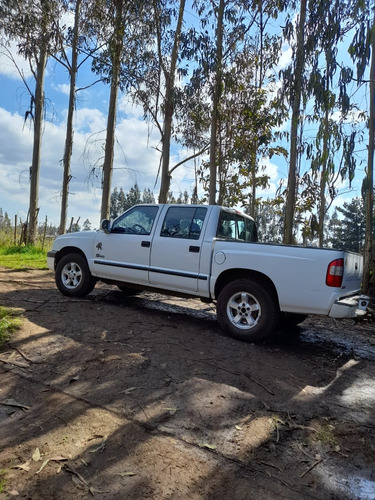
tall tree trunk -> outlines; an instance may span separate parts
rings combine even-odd
[[[249,209],[249,215],[255,219],[256,213],[256,200],[257,184],[258,156],[259,142],[257,137],[254,137],[253,150],[252,158],[250,158],[251,174],[251,193]],[[255,84],[258,93],[262,90],[264,76],[263,73],[264,59],[263,55],[264,35],[263,12],[263,5],[261,1],[258,6],[260,19],[259,22],[259,30],[260,28],[259,41],[260,44],[259,49],[259,78],[255,75]]]
[[[170,67],[169,71],[164,67],[164,74],[166,81],[166,87],[164,107],[164,118],[162,144],[162,158],[161,179],[161,183],[159,195],[159,203],[166,203],[170,188],[171,172],[169,171],[170,155],[170,147],[172,131],[172,123],[174,111],[174,98],[175,76],[179,49],[184,12],[186,0],[180,0],[179,15],[176,29],[174,43],[172,51]]]
[[[293,227],[296,198],[296,184],[298,157],[297,145],[298,143],[298,128],[300,120],[300,113],[302,90],[304,63],[304,29],[306,17],[306,8],[307,0],[301,0],[299,21],[297,37],[296,64],[294,74],[293,99],[291,125],[290,142],[290,162],[289,169],[285,219],[284,234],[284,244],[293,244]]]
[[[319,212],[318,229],[319,247],[323,247],[324,241],[324,219],[326,211],[326,193],[328,169],[328,159],[329,137],[329,113],[328,102],[324,105],[326,106],[324,120],[324,131],[323,146],[322,165],[320,183],[320,199]],[[329,90],[328,62],[327,63],[326,88],[327,95]]]
[[[370,109],[369,130],[368,153],[368,158],[366,182],[366,229],[365,238],[364,261],[364,267],[363,290],[368,293],[370,282],[370,268],[372,259],[373,241],[372,235],[373,219],[374,195],[374,183],[373,179],[374,159],[375,125],[375,7],[374,10],[374,17],[372,29],[372,38],[371,49],[372,53],[371,57],[370,80]]]
[[[224,16],[225,0],[220,0],[217,17],[216,38],[216,57],[215,80],[213,94],[211,122],[210,151],[210,170],[209,199],[209,204],[216,204],[217,164],[217,136],[219,116],[219,107],[221,91],[222,79],[223,40],[223,20]]]
[[[30,189],[29,212],[29,221],[27,243],[34,245],[37,237],[39,205],[39,189],[40,167],[40,162],[42,138],[42,132],[44,109],[44,87],[45,71],[47,60],[47,36],[44,31],[40,48],[39,58],[37,62],[35,94],[34,99],[34,107],[35,111],[33,133],[34,131],[32,161],[30,176]]]
[[[73,116],[75,107],[76,95],[76,82],[78,63],[78,40],[80,9],[82,0],[76,0],[75,17],[73,38],[72,45],[72,58],[70,70],[70,89],[67,121],[65,145],[64,151],[63,164],[64,169],[63,173],[62,196],[60,217],[59,234],[64,234],[66,229],[67,221],[68,200],[69,190],[69,185],[71,178],[71,162],[73,143]]]
[[[109,107],[107,122],[105,149],[103,168],[102,196],[101,211],[101,220],[110,218],[110,193],[113,171],[114,149],[116,121],[117,109],[118,91],[120,75],[121,56],[123,49],[123,37],[124,29],[122,16],[123,10],[123,0],[115,0],[116,10],[116,15],[114,41],[112,49],[112,73],[110,94]]]

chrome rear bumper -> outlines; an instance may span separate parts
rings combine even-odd
[[[357,295],[336,300],[333,305],[329,314],[330,317],[337,318],[354,318],[366,315],[369,304],[370,297],[363,295]]]

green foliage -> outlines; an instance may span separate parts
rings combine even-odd
[[[0,266],[12,269],[47,269],[46,258],[46,251],[39,247],[29,245],[25,246],[13,246],[15,245],[8,246],[0,245]]]
[[[255,220],[257,224],[258,236],[259,241],[263,243],[271,243],[278,244],[282,243],[283,237],[282,227],[283,225],[283,214],[277,199],[273,200],[267,199],[268,200],[261,201],[257,204]]]
[[[348,251],[361,252],[363,251],[365,232],[365,216],[363,200],[360,198],[355,198],[348,202],[344,202],[343,206],[337,208],[330,221],[329,226],[330,232],[331,234],[329,239],[331,246],[341,248]],[[341,218],[339,218],[339,214],[341,214]]]
[[[21,327],[21,321],[19,317],[18,318],[19,314],[9,309],[0,306],[0,350],[4,345],[10,338],[12,333]]]
[[[110,218],[114,219],[126,210],[135,205],[142,203],[152,203],[150,195],[146,192],[143,194],[146,196],[146,200],[142,198],[140,190],[136,182],[134,185],[126,195],[121,187],[119,191],[116,187],[115,187],[111,195],[110,200]]]
[[[121,187],[119,191],[115,186],[111,195],[111,210],[110,208],[111,219],[116,218],[128,209],[137,204],[152,204],[156,203],[154,193],[149,188],[144,190],[142,195],[137,183],[125,194]],[[198,204],[201,202],[195,192],[189,198],[189,194],[186,190],[182,193],[180,192],[177,199],[170,190],[168,194],[167,203],[172,204]]]

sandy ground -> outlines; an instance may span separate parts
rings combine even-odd
[[[211,307],[194,300],[172,299],[149,293],[128,299],[114,287],[100,285],[85,299],[68,299],[58,292],[49,271],[10,271],[0,269],[0,304],[22,311],[22,327],[0,354],[0,498],[49,499],[81,499],[95,497],[102,499],[289,499],[375,499],[375,324],[356,325],[353,321],[336,322],[321,318],[308,318],[297,331],[279,331],[274,339],[263,344],[248,344],[228,338],[218,327]]]

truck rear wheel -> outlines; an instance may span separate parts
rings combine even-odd
[[[58,288],[63,295],[74,297],[81,297],[90,293],[93,289],[96,282],[95,278],[91,274],[86,259],[78,253],[72,253],[64,256],[58,262],[55,273],[55,281]]]
[[[220,326],[233,337],[242,340],[252,342],[261,340],[267,337],[274,329],[277,323],[279,315],[279,310],[275,299],[270,291],[264,286],[250,279],[240,279],[227,284],[220,292],[217,303],[217,315]]]

